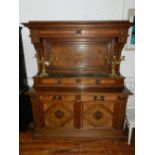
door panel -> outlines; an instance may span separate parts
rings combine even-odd
[[[110,129],[108,128],[113,128],[114,109],[115,103],[115,102],[98,101],[93,101],[91,102],[84,102],[83,105],[83,128],[91,128],[89,129],[98,128],[105,128]]]

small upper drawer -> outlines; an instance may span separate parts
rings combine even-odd
[[[41,79],[41,84],[57,84],[58,82],[58,80],[52,79],[43,79],[42,81]]]
[[[34,78],[34,84],[41,85],[39,84],[44,85],[53,84],[57,84],[58,81],[52,78]]]
[[[98,82],[101,84],[108,84],[106,85],[111,84],[116,84],[117,82],[117,80],[112,79],[110,79],[106,80],[108,79],[104,80],[106,79],[102,79]]]
[[[106,85],[117,86],[123,86],[124,84],[124,79],[102,79],[98,82],[102,85]]]
[[[95,85],[96,83],[96,79],[92,79],[86,78],[88,79],[81,79],[81,84],[84,85]]]
[[[79,83],[79,81],[77,79],[73,78],[45,78],[43,79],[37,79],[33,80],[35,81],[35,84],[39,85],[37,86],[41,85],[45,85],[52,86],[52,85],[55,86],[63,85],[70,86],[68,85]]]
[[[62,85],[65,84],[69,85],[70,84],[76,84],[77,80],[74,78],[64,78],[60,80]]]

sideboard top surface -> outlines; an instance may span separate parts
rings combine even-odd
[[[110,28],[108,27],[116,28],[120,27],[121,28],[128,28],[132,25],[131,24],[129,21],[125,20],[121,21],[123,20],[117,20],[113,21],[30,21],[27,23],[21,23],[25,26],[31,28],[35,28],[33,29],[37,28],[40,29],[44,28],[49,29],[47,28],[58,27],[56,28],[61,27],[77,27],[77,26],[90,28],[95,26],[96,27],[102,27],[107,28],[105,27]]]

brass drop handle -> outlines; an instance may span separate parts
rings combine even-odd
[[[94,96],[94,102],[97,98],[97,96]]]
[[[62,97],[58,95],[54,96],[53,95],[53,100],[62,100]]]

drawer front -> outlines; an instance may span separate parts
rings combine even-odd
[[[111,79],[105,78],[106,79],[98,78],[84,78],[81,77],[77,78],[34,78],[34,86],[37,90],[37,88],[54,87],[123,87],[124,83],[124,79],[122,78],[115,79]]]
[[[116,80],[110,79],[106,80],[108,79],[104,80],[103,78],[103,80],[99,80],[99,83],[102,84],[116,84]]]
[[[95,87],[96,83],[96,79],[81,79],[81,84],[84,85],[94,85]]]
[[[116,86],[123,86],[124,84],[124,80],[122,79],[101,79],[100,81],[99,79],[99,84],[102,85],[115,87]]]
[[[54,79],[44,79],[39,82],[42,84],[58,84],[59,81]]]
[[[118,97],[113,95],[100,95],[96,94],[98,95],[81,95],[81,101],[100,101],[98,100],[103,101],[116,101]]]
[[[91,129],[96,128],[103,128],[112,129],[113,127],[114,116],[115,102],[98,101],[94,102],[83,102],[83,128]]]
[[[72,85],[78,84],[80,81],[79,79],[73,78],[59,78],[61,79],[55,78],[56,79],[52,78],[49,79],[47,78],[43,79],[35,79],[34,82],[35,80],[35,85],[36,87],[41,86],[43,87],[48,86],[48,87],[53,86],[67,86],[68,87]]]
[[[62,79],[60,80],[62,85],[69,85],[67,86],[74,84],[76,84],[77,80],[74,78],[75,79],[69,78],[65,78],[67,79]]]
[[[58,82],[58,80],[50,78],[34,78],[34,84],[35,86],[44,85],[51,85],[59,83]]]
[[[64,95],[60,94],[54,94],[52,95],[40,95],[39,98],[41,101],[75,101],[76,97],[73,95],[66,95],[62,94]]]

